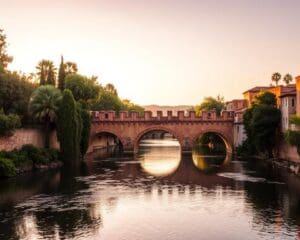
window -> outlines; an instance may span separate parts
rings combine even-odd
[[[239,133],[239,126],[237,126],[237,133]]]
[[[108,119],[108,113],[105,114],[105,119]]]
[[[296,99],[292,98],[292,104],[291,104],[293,108],[295,105],[295,100]]]

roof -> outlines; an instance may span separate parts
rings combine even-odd
[[[257,86],[255,87],[250,89],[244,92],[243,93],[243,94],[249,92],[259,92],[263,90],[266,90],[272,88],[272,87],[267,86],[269,87],[263,86]]]
[[[296,96],[296,89],[292,89],[288,91],[286,91],[278,97],[281,97],[279,98],[290,96]]]

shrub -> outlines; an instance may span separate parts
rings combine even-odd
[[[51,148],[47,149],[42,149],[42,154],[47,158],[48,162],[50,162],[57,161],[58,159],[58,150]]]
[[[23,148],[22,146],[21,151],[25,152],[28,158],[35,164],[43,164],[49,162],[49,160],[45,155],[45,153],[43,153],[43,150],[34,146],[35,145],[28,144],[27,145],[23,145]]]
[[[1,156],[0,161],[0,177],[12,177],[16,175],[16,169],[14,164],[10,159],[2,158]]]
[[[0,112],[0,136],[8,136],[12,135],[14,130],[22,125],[21,124],[20,118],[18,115],[12,114],[7,114],[9,115],[4,114],[2,110]]]

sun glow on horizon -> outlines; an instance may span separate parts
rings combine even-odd
[[[8,53],[15,58],[9,69],[30,73],[35,72],[35,67],[40,59],[50,59],[58,66],[62,53],[66,60],[77,62],[80,73],[89,76],[96,75],[102,84],[112,83],[116,86],[121,97],[130,99],[134,102],[142,105],[151,104],[170,105],[197,104],[206,96],[222,95],[227,100],[241,97],[244,90],[256,85],[269,85],[272,72],[290,73],[294,76],[299,74],[300,55],[295,53],[300,52],[300,24],[297,19],[300,2],[291,0],[283,6],[281,2],[265,1],[203,1],[145,1],[125,0],[107,1],[101,0],[75,1],[43,1],[29,0],[25,3],[12,0],[1,3],[2,11],[0,18],[1,26],[4,30],[9,44]],[[11,18],[12,12],[17,18]]]

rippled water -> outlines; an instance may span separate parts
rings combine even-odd
[[[45,173],[33,174],[3,181],[0,181],[0,239],[127,239],[131,240],[144,239],[274,239],[300,239],[300,179],[256,161],[230,161],[223,156],[207,157],[199,155],[181,156],[179,146],[174,141],[146,140],[140,146],[140,153],[136,156],[113,156],[102,159],[94,156],[80,169],[71,174],[71,170],[66,169]]]

